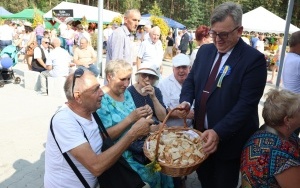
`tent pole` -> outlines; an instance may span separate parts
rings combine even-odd
[[[281,51],[280,59],[280,63],[279,67],[278,72],[276,83],[276,89],[279,89],[279,87],[281,80],[282,71],[284,60],[286,48],[287,42],[288,41],[289,29],[291,21],[292,11],[293,13],[294,0],[289,0],[288,9],[287,8],[286,23],[284,36],[283,45]]]
[[[103,55],[102,51],[103,45],[102,41],[103,29],[103,0],[98,0],[98,30],[97,35],[98,33],[97,42],[97,67],[98,67],[100,71],[100,75],[103,79],[104,75],[104,72],[103,74],[104,68],[104,63],[102,62],[103,58],[102,59]]]

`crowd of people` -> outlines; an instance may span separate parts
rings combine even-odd
[[[11,45],[16,38],[22,42],[18,46],[23,52],[30,70],[40,72],[41,94],[47,95],[47,77],[66,76],[64,87],[67,102],[52,117],[46,144],[44,187],[98,187],[98,179],[123,157],[128,164],[138,175],[143,183],[131,187],[172,188],[184,188],[184,177],[173,178],[160,172],[151,173],[149,168],[136,159],[132,151],[128,149],[133,142],[160,128],[169,111],[175,108],[167,122],[167,126],[183,126],[183,118],[187,119],[188,126],[202,132],[201,138],[206,140],[202,150],[209,156],[196,170],[199,179],[203,188],[235,188],[239,183],[239,177],[241,173],[242,187],[283,187],[292,188],[300,186],[300,140],[298,136],[300,124],[300,31],[292,34],[289,41],[290,51],[286,56],[283,72],[283,89],[268,91],[262,114],[265,122],[260,128],[258,105],[263,95],[267,80],[267,62],[261,46],[264,36],[259,34],[248,41],[243,35],[242,17],[243,13],[240,4],[226,2],[213,9],[209,26],[202,25],[197,28],[194,35],[185,28],[175,38],[171,31],[166,38],[166,49],[164,53],[160,38],[161,32],[159,27],[147,25],[143,28],[139,27],[141,15],[138,9],[127,10],[124,15],[124,24],[120,26],[110,25],[103,32],[103,44],[106,55],[105,81],[102,87],[98,81],[99,71],[96,65],[97,55],[91,44],[91,38],[80,23],[74,32],[72,24],[62,22],[59,28],[61,38],[44,30],[40,23],[34,31],[26,22],[20,36],[7,21],[0,29],[0,48]],[[166,78],[162,78],[162,62],[164,58],[171,58],[173,73]],[[34,47],[32,55],[26,54],[27,48],[33,41],[37,43]],[[132,43],[135,38],[140,41],[139,49],[133,50]],[[100,124],[104,125],[109,137],[103,135],[99,128]],[[108,137],[114,143],[108,148],[104,148]],[[280,56],[282,47],[278,47],[275,53]],[[69,68],[75,66],[75,70],[70,73]],[[194,39],[197,46],[193,50]],[[278,45],[282,45],[282,41],[278,39]]]

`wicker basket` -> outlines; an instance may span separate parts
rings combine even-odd
[[[174,127],[166,128],[166,122],[172,112],[176,110],[181,110],[180,108],[176,108],[171,111],[170,111],[166,117],[163,122],[163,125],[160,130],[155,132],[148,137],[147,138],[144,144],[143,149],[145,156],[151,160],[152,161],[158,158],[158,154],[159,144],[161,137],[162,132],[168,131],[169,132],[175,132],[173,133],[191,130],[198,134],[200,137],[201,133],[201,132],[197,130],[189,128],[188,127],[186,121],[186,116],[184,119],[184,126],[179,126]],[[176,164],[168,164],[164,162],[158,161],[158,162],[161,167],[161,172],[167,175],[174,177],[178,177],[185,176],[192,173],[192,172],[196,170],[199,166],[208,156],[207,154],[204,154],[204,157],[196,161],[192,164],[186,165]],[[147,148],[147,144],[150,140],[154,140],[152,139],[157,139],[157,142],[154,156],[151,156]]]

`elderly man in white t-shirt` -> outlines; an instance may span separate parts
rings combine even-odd
[[[160,89],[163,96],[163,101],[166,106],[168,111],[170,111],[178,106],[179,106],[179,100],[183,82],[184,82],[187,77],[189,73],[191,68],[190,65],[190,61],[188,56],[184,54],[181,53],[172,58],[173,70],[173,74],[170,75],[166,78],[160,81],[157,87]],[[179,118],[177,111],[174,111],[170,116],[166,123],[169,126],[184,126],[183,119]],[[188,126],[192,126],[193,119],[194,117],[194,112],[192,108],[187,116],[187,122]]]
[[[162,43],[159,38],[161,33],[160,34],[160,29],[157,25],[150,30],[150,37],[149,39],[142,42],[138,52],[137,63],[137,70],[138,70],[142,62],[149,62],[155,64],[157,68],[161,68],[163,58],[163,54],[164,52],[162,47]],[[162,68],[161,71],[162,73]]]
[[[59,38],[55,38],[52,40],[52,44],[55,48],[50,52],[49,57],[46,62],[46,71],[41,72],[40,76],[39,76],[41,84],[41,89],[40,94],[45,96],[46,94],[47,96],[47,78],[50,77],[65,77],[69,75],[69,68],[71,63],[71,59],[69,53],[64,49],[60,47],[61,43]]]
[[[117,162],[117,161],[133,141],[148,134],[150,130],[149,127],[154,122],[150,119],[142,118],[135,122],[113,146],[106,150],[102,149],[104,145],[103,140],[99,131],[98,125],[92,114],[94,112],[101,107],[101,101],[103,94],[99,83],[93,74],[89,71],[83,71],[83,69],[77,69],[74,74],[70,74],[67,78],[64,87],[67,101],[55,114],[51,122],[51,129],[49,129],[47,137],[45,155],[45,165],[44,188],[56,188],[69,187],[76,188],[89,187],[93,188],[98,187],[97,175],[99,176]],[[84,186],[82,182],[76,175],[66,160],[62,153],[68,155],[70,159],[88,185]],[[117,182],[119,177],[115,177]]]

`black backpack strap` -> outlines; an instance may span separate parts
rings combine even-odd
[[[78,169],[65,151],[65,153],[62,153],[62,151],[55,137],[55,135],[53,129],[52,121],[55,115],[51,118],[51,120],[50,129],[54,139],[59,149],[63,155],[65,159],[76,175],[84,186],[86,188],[90,188],[89,184],[87,182]],[[86,137],[85,133],[84,136]]]

